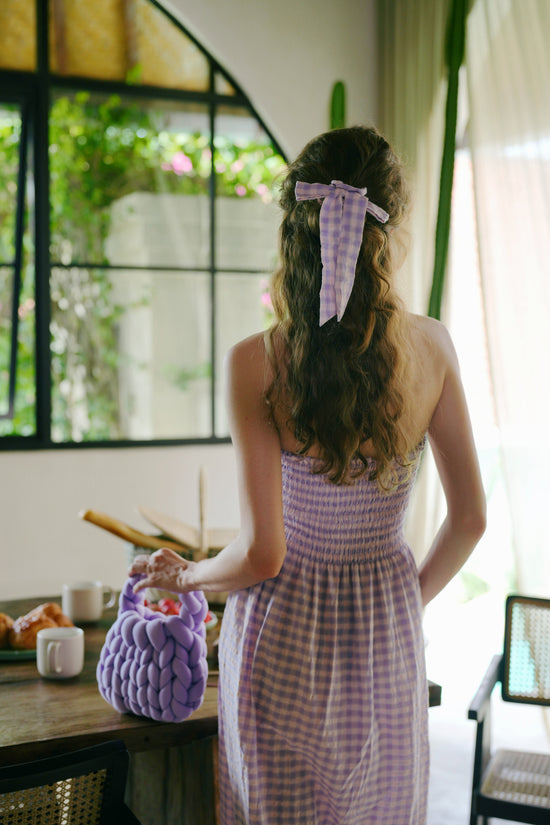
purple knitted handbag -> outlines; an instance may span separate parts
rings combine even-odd
[[[209,607],[202,592],[198,591],[180,595],[181,606],[179,615],[167,615],[143,605],[143,591],[135,594],[132,586],[144,576],[133,576],[126,581],[120,596],[117,619],[108,631],[97,668],[97,679],[100,693],[118,712],[129,712],[159,721],[179,722],[185,719],[202,704],[208,673],[205,636],[206,630],[204,620]]]

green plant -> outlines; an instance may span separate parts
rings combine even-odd
[[[0,109],[0,333],[0,396],[3,412],[7,412],[10,355],[11,349],[13,266],[15,255],[15,213],[21,130],[21,115],[17,105],[3,105]],[[24,435],[29,435],[35,432],[35,394],[34,277],[32,240],[28,230],[23,237],[23,256],[18,315],[18,329],[16,401],[13,420],[0,420],[0,435],[15,431]]]
[[[331,98],[330,117],[330,129],[344,128],[346,124],[346,103],[345,86],[342,81],[337,81],[333,87]]]

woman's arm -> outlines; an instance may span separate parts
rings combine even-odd
[[[471,425],[455,350],[446,329],[440,325],[438,329],[438,346],[445,362],[445,374],[442,391],[430,423],[428,434],[447,504],[446,517],[419,569],[419,573],[423,604],[430,602],[460,570],[484,532],[486,524],[486,502]]]
[[[216,556],[196,563],[188,562],[165,548],[148,557],[138,557],[130,569],[129,574],[145,573],[147,578],[140,581],[136,588],[153,587],[178,592],[202,589],[209,591],[230,591],[245,588],[277,575],[281,568],[286,552],[282,507],[281,455],[279,437],[271,418],[264,394],[266,383],[266,360],[263,336],[258,335],[241,342],[228,353],[225,363],[226,403],[231,434],[236,456],[241,526],[238,536]]]

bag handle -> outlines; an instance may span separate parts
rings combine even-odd
[[[124,584],[119,599],[118,616],[127,612],[136,612],[144,619],[163,618],[164,614],[153,610],[144,604],[144,590],[135,593],[133,589],[137,582],[145,578],[145,574],[139,574],[128,578]],[[184,620],[185,624],[191,627],[197,627],[203,622],[208,611],[208,604],[202,591],[191,591],[183,594],[179,594],[180,606],[179,616]]]

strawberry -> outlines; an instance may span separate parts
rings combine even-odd
[[[158,603],[158,609],[166,615],[175,615],[179,614],[179,607],[173,599],[167,598],[161,598]]]

